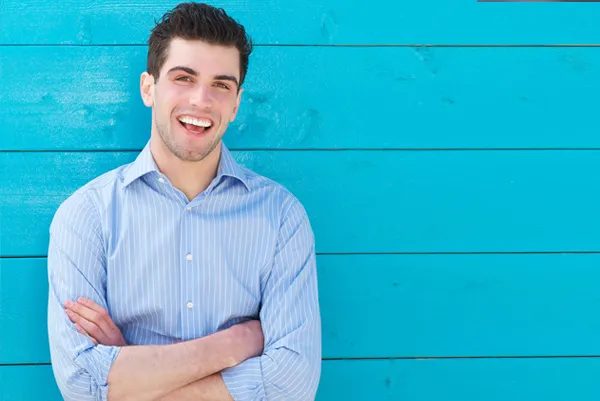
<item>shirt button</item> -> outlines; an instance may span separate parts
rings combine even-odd
[[[193,209],[190,207],[186,207],[186,211],[190,211]]]
[[[194,308],[193,307],[193,303],[191,302],[187,302],[187,303],[186,305],[188,309]]]
[[[165,179],[161,177],[157,180],[161,183],[165,183]]]
[[[186,260],[191,261],[193,257],[191,253],[188,253],[186,256]]]

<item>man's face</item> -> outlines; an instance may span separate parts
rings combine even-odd
[[[146,105],[153,108],[152,112],[153,120],[152,135],[158,135],[168,150],[182,161],[201,161],[219,145],[229,123],[235,119],[240,103],[242,90],[238,90],[240,75],[240,56],[237,48],[213,45],[200,41],[190,41],[176,38],[171,41],[167,54],[167,58],[162,68],[157,82],[147,73],[142,74],[141,84],[142,96]]]

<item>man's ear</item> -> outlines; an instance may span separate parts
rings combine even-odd
[[[241,102],[242,92],[245,90],[242,88],[240,88],[238,92],[238,93],[236,101],[236,105],[233,110],[230,120],[230,122],[233,122],[235,120],[238,110],[239,112],[239,107]]]
[[[142,99],[144,104],[148,107],[152,107],[154,104],[154,77],[148,73],[146,72],[141,74],[140,81],[140,90]]]

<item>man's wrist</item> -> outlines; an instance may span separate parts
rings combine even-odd
[[[236,333],[236,331],[233,327],[215,333],[200,340],[208,340],[203,343],[204,349],[204,356],[208,352],[214,353],[219,365],[222,366],[220,370],[235,366],[241,362],[239,352],[235,352],[240,349],[240,344],[239,337]]]
[[[234,325],[234,326],[216,333],[216,335],[222,336],[221,340],[223,344],[224,354],[224,361],[226,365],[226,369],[237,365],[244,360],[240,352],[242,344],[238,326]]]

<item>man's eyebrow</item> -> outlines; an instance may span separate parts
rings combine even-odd
[[[198,75],[196,71],[188,67],[180,66],[176,66],[172,68],[166,73],[169,74],[175,71],[183,71],[191,75],[196,76]]]
[[[198,76],[197,72],[191,68],[183,66],[176,66],[172,68],[167,72],[167,75],[175,71],[182,71],[187,73],[193,76]],[[216,80],[221,80],[233,82],[236,86],[237,87],[239,87],[239,83],[237,78],[235,76],[231,75],[221,74],[222,75],[217,75],[213,78]]]
[[[239,87],[239,84],[237,79],[235,76],[227,75],[218,75],[214,77],[215,80],[219,80],[230,81],[234,83],[235,83],[236,87]]]

